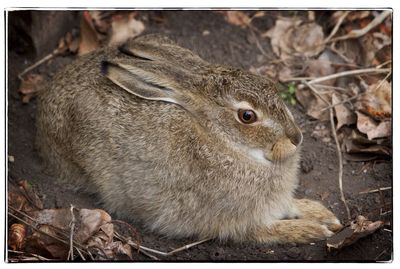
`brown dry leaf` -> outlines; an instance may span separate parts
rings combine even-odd
[[[42,232],[34,231],[31,235],[26,238],[26,246],[25,250],[29,253],[35,253],[48,258],[52,258],[66,260],[68,255],[69,250],[69,246],[53,238],[54,237],[63,238],[61,234],[56,231],[53,226],[49,225],[41,225],[37,228]],[[42,234],[44,233],[49,235]]]
[[[21,192],[32,205],[38,209],[43,209],[43,203],[42,201],[34,190],[32,186],[28,181],[23,179],[18,182],[19,188]]]
[[[387,156],[391,156],[391,147],[387,139],[379,139],[369,140],[362,134],[356,130],[351,129],[346,127],[343,127],[339,137],[342,137],[342,151],[344,152],[344,156],[347,160],[356,161],[368,161],[376,159],[386,158]]]
[[[296,91],[296,98],[300,103],[306,110],[307,115],[308,115],[316,119],[318,119],[324,121],[329,119],[329,110],[321,111],[323,109],[328,105],[318,97],[314,95],[314,94],[310,89],[306,88],[298,88]],[[331,94],[333,94],[329,91],[320,91],[320,95],[325,99],[323,100],[331,100]],[[317,86],[314,87],[318,88]]]
[[[356,110],[357,118],[357,127],[359,131],[365,134],[367,134],[369,140],[375,139],[376,138],[389,137],[391,133],[391,125],[390,121],[383,121],[378,123],[375,120],[368,116],[364,114],[357,111]]]
[[[357,109],[369,115],[377,120],[391,119],[391,84],[385,80],[380,82],[370,85],[365,93],[358,98],[356,105]]]
[[[80,41],[78,54],[83,55],[92,51],[96,50],[99,46],[100,45],[97,33],[93,24],[91,16],[89,11],[84,11],[82,17],[80,27]]]
[[[337,119],[337,123],[336,130],[340,129],[343,125],[350,125],[356,123],[357,119],[356,114],[351,110],[344,104],[339,104],[341,105],[337,105],[334,107],[335,113]],[[347,96],[343,97],[339,97],[339,94],[334,93],[332,96],[332,104],[337,104],[341,102]]]
[[[324,48],[323,42],[324,38],[324,34],[321,26],[313,22],[309,23],[303,23],[300,19],[292,18],[276,19],[275,26],[262,35],[270,38],[273,51],[280,59],[285,60],[292,58],[293,56],[304,57],[311,57],[319,54]]]
[[[129,39],[139,35],[145,30],[145,25],[140,20],[136,20],[135,17],[137,13],[133,12],[128,15],[117,15],[113,16],[113,19],[111,25],[112,31],[111,36],[109,41],[109,45],[119,45],[125,42]]]
[[[328,239],[327,240],[327,245],[328,251],[337,250],[355,243],[359,239],[365,237],[370,234],[371,234],[380,228],[383,227],[384,223],[383,221],[379,221],[373,222],[368,220],[364,217],[360,215],[355,219],[357,220],[352,221],[350,225],[346,227],[336,234]]]
[[[251,20],[251,19],[248,15],[241,11],[221,11],[219,12],[223,14],[225,20],[229,23],[235,25],[245,28],[250,24]],[[257,13],[255,14],[259,17],[261,17],[265,14],[261,13]]]
[[[262,76],[266,76],[270,78],[276,78],[278,74],[277,67],[276,65],[262,65],[264,66],[256,67],[251,67],[249,71],[254,74],[260,75]]]
[[[19,250],[23,249],[25,244],[26,230],[26,226],[22,224],[16,223],[11,225],[9,233],[8,246],[13,250]]]
[[[331,62],[331,55],[328,51],[324,51],[316,60],[310,60],[306,62],[306,68],[305,72],[306,76],[316,78],[334,74],[336,70],[335,69],[332,65]],[[321,84],[333,86],[335,82],[335,79],[331,79],[323,82]]]
[[[24,80],[22,80],[19,90],[19,91],[22,95],[22,102],[25,103],[29,103],[30,99],[34,97],[40,89],[40,87],[44,80],[42,76],[37,74],[28,74]]]

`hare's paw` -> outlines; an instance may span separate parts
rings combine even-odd
[[[270,243],[287,243],[291,242],[300,243],[308,243],[326,239],[334,234],[333,232],[329,230],[327,226],[314,221],[302,219],[293,219],[289,220],[280,220],[274,223],[269,226],[256,229],[254,235],[254,239],[259,242]]]
[[[313,221],[325,225],[332,231],[336,231],[340,230],[343,226],[334,214],[319,202],[306,199],[296,199],[295,202],[297,207],[298,213],[298,218]]]

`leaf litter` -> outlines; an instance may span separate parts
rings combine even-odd
[[[335,127],[342,148],[346,154],[357,154],[357,161],[370,160],[373,153],[378,153],[376,158],[391,159],[391,150],[387,150],[391,134],[391,78],[390,74],[392,37],[391,28],[391,16],[389,11],[364,11],[335,11],[330,14],[328,23],[318,24],[323,20],[316,14],[311,14],[304,12],[304,16],[278,17],[273,26],[260,34],[262,38],[267,38],[277,59],[272,62],[260,62],[261,66],[249,68],[251,72],[274,78],[287,85],[290,81],[295,83],[296,90],[295,97],[310,117],[322,121],[329,121],[329,109],[333,108]],[[348,128],[357,130],[357,136],[343,130]],[[314,86],[313,90],[302,82],[305,81]],[[326,139],[325,135],[318,135],[318,130],[315,135]],[[366,139],[360,140],[360,135]]]
[[[159,260],[156,256],[149,254],[151,252],[163,256],[169,256],[209,240],[201,240],[166,253],[142,246],[140,242],[140,236],[134,227],[125,222],[112,219],[108,213],[101,209],[94,209],[76,208],[72,205],[68,208],[43,209],[42,202],[27,180],[21,180],[17,186],[11,184],[11,189],[8,193],[8,205],[9,227],[8,234],[9,260],[15,261],[64,260],[135,260],[133,248],[137,250],[137,254],[141,253],[152,259]],[[121,229],[125,235],[129,231],[128,235],[122,236],[118,228],[123,223],[125,229]]]

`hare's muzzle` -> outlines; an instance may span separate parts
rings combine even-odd
[[[297,149],[302,142],[303,138],[303,137],[299,128],[295,127],[294,128],[286,132],[286,137],[280,139],[273,145],[271,155],[271,159],[277,161],[284,160],[292,156],[296,153]]]

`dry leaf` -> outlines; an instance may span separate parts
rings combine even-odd
[[[339,104],[341,105],[337,105],[334,107],[335,113],[337,119],[337,123],[336,130],[340,129],[343,125],[350,125],[356,123],[357,119],[356,114],[351,110],[344,104]],[[337,94],[335,92],[332,96],[332,104],[337,104],[344,100]]]
[[[333,236],[327,239],[327,243],[328,251],[338,250],[344,247],[355,243],[359,239],[365,237],[370,234],[371,234],[380,228],[383,227],[384,223],[383,221],[379,221],[373,222],[368,220],[364,217],[360,215],[349,225]]]
[[[94,26],[92,22],[92,19],[89,11],[84,11],[81,19],[80,30],[80,34],[79,55],[83,55],[95,50],[99,47],[100,43]]]
[[[380,82],[370,85],[365,93],[358,98],[356,105],[357,109],[369,115],[377,120],[390,119],[391,117],[391,84],[385,80]]]
[[[40,89],[40,85],[41,86],[43,82],[43,78],[41,75],[35,74],[28,74],[24,80],[22,80],[19,90],[19,91],[22,95],[22,102],[25,103],[29,103],[30,99],[34,97]]]
[[[336,70],[335,69],[331,63],[331,58],[335,57],[330,55],[332,54],[328,52],[328,51],[324,51],[316,60],[310,60],[306,62],[306,68],[305,72],[306,76],[316,78],[334,74]],[[323,82],[320,84],[329,85],[334,85],[335,81],[335,79],[331,79]]]
[[[316,119],[318,119],[322,121],[329,120],[329,110],[320,111],[328,106],[327,105],[327,104],[318,97],[314,95],[314,94],[310,89],[306,88],[298,88],[296,91],[296,98],[300,103],[306,110],[307,115],[308,115]],[[331,100],[331,94],[333,94],[329,91],[320,91],[320,95],[325,99],[323,100]],[[318,88],[317,86],[314,87]]]
[[[288,18],[284,19],[279,19],[275,21],[275,26],[262,35],[271,38],[271,45],[274,53],[282,59],[285,60],[292,58],[293,56],[304,57],[311,57],[319,54],[324,48],[323,42],[324,38],[322,27],[315,23],[303,23],[300,19],[292,18]]]
[[[26,180],[20,180],[18,183],[21,192],[31,204],[32,205],[38,209],[43,209],[43,203],[42,201],[34,190],[31,184]]]
[[[367,134],[369,140],[376,138],[389,137],[391,133],[391,125],[390,121],[383,121],[379,123],[370,117],[361,113],[357,111],[356,110],[357,118],[357,127],[359,131],[365,134]]]
[[[362,134],[356,130],[344,127],[340,133],[340,137],[342,137],[342,150],[345,154],[344,155],[347,160],[356,161],[368,161],[376,159],[386,158],[391,155],[391,145],[389,145],[389,141],[386,139],[378,139],[370,140]]]
[[[22,224],[16,223],[11,225],[9,233],[8,246],[13,250],[20,250],[24,248],[25,242],[26,230],[26,226]]]
[[[117,45],[121,44],[125,42],[129,39],[139,35],[146,29],[144,25],[141,21],[134,19],[136,13],[132,12],[128,16],[124,15],[118,15],[114,16],[111,25],[112,31],[111,36],[109,41],[109,45]]]
[[[239,26],[243,28],[245,28],[250,24],[251,20],[249,16],[243,12],[241,11],[221,11],[221,12],[224,16],[224,18],[228,23]],[[256,13],[256,15],[260,17],[264,15],[263,13]]]

